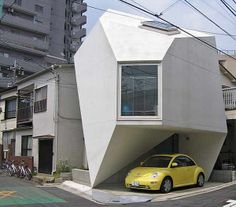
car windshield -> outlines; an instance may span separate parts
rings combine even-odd
[[[168,167],[170,160],[171,162],[172,157],[164,156],[154,156],[156,157],[152,157],[144,162],[142,166],[143,167],[151,167],[164,168]]]

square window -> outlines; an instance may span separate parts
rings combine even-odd
[[[36,4],[35,7],[35,12],[41,13],[42,15],[43,12],[43,8],[44,10],[43,6],[39,5]]]
[[[120,105],[120,115],[123,117],[154,117],[158,116],[158,64],[136,64],[134,65],[121,65],[121,81],[120,96],[121,100]]]

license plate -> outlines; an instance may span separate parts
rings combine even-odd
[[[139,186],[139,182],[135,181],[133,183],[132,181],[132,186],[138,187]]]

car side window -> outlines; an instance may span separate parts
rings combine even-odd
[[[176,158],[175,158],[173,162],[176,162],[178,165],[178,167],[193,166],[196,164],[189,158],[184,156],[180,156]]]

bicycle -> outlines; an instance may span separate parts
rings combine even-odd
[[[31,169],[27,166],[29,165],[25,165],[24,161],[22,161],[19,166],[18,178],[19,177],[24,178],[28,178],[26,179],[31,180],[32,178],[32,174]]]

